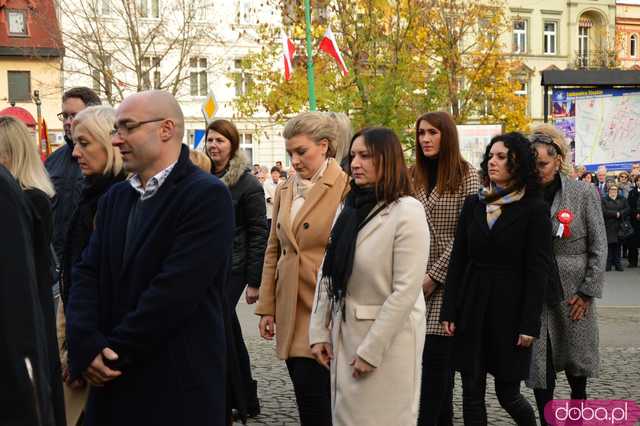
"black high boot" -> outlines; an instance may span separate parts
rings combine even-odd
[[[259,415],[261,411],[260,404],[257,393],[257,381],[253,379],[249,385],[249,398],[247,402],[247,414],[250,419]]]

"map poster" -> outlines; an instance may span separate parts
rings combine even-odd
[[[640,91],[636,89],[576,89],[574,90],[555,90],[552,96],[552,116],[555,124],[565,135],[574,149],[574,163],[586,165],[588,171],[595,171],[599,165],[606,165],[609,170],[628,170],[632,163],[640,161]]]
[[[480,169],[480,164],[484,155],[486,147],[489,143],[491,138],[502,133],[503,129],[502,124],[496,124],[480,125],[471,124],[467,125],[457,125],[460,149],[464,159],[477,169]]]

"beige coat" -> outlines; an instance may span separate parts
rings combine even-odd
[[[87,384],[83,387],[79,389],[73,389],[63,381],[63,386],[67,426],[76,426],[84,410],[88,398],[89,390],[89,385]],[[67,368],[68,362],[68,352],[66,346],[66,331],[65,333],[66,321],[62,302],[60,302],[56,313],[57,333],[57,338],[61,363],[63,370]]]
[[[425,302],[421,291],[425,265],[429,254],[429,233],[423,206],[413,197],[404,197],[378,213],[358,234],[354,263],[345,301],[345,321],[340,310],[332,315],[330,329],[327,325],[328,303],[325,283],[320,281],[310,325],[310,343],[332,342],[335,359],[331,363],[332,414],[334,426],[415,425],[417,421],[421,384],[422,353],[425,339]],[[353,379],[350,364],[356,354],[377,368],[362,379]]]
[[[257,315],[274,315],[276,324],[276,348],[278,357],[283,360],[292,357],[312,357],[309,346],[308,334],[310,314],[315,292],[317,275],[326,249],[335,212],[348,188],[348,177],[335,161],[330,161],[322,177],[308,193],[303,205],[292,223],[290,217],[294,188],[293,177],[277,187],[275,193],[272,225],[265,255],[261,286],[256,311]]]

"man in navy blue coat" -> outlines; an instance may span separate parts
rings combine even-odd
[[[229,270],[234,225],[231,196],[223,183],[213,176],[202,172],[190,162],[187,147],[181,143],[184,133],[184,118],[175,97],[165,92],[151,91],[129,96],[117,109],[112,143],[120,149],[126,169],[134,175],[127,181],[114,186],[100,201],[93,235],[87,248],[73,271],[73,283],[66,312],[71,377],[84,376],[92,385],[85,413],[85,425],[225,425],[225,354],[226,350],[222,303],[222,288]]]

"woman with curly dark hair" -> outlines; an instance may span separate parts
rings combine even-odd
[[[533,340],[539,336],[541,311],[544,298],[544,287],[548,280],[551,245],[551,226],[547,207],[541,196],[534,154],[527,139],[521,133],[508,133],[493,138],[487,148],[481,166],[485,185],[477,195],[467,197],[459,220],[448,272],[443,305],[440,318],[447,334],[454,337],[454,367],[461,372],[463,388],[463,414],[465,424],[487,424],[485,401],[486,373],[494,375],[496,395],[501,405],[518,425],[536,425],[534,409],[520,392],[520,382],[528,377]]]

